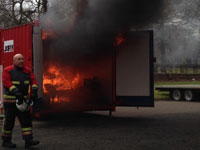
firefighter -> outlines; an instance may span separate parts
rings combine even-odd
[[[3,71],[3,79],[4,93],[3,97],[4,113],[5,117],[3,121],[2,132],[2,145],[3,147],[14,148],[17,146],[11,142],[13,127],[14,129],[15,117],[17,116],[21,126],[22,135],[24,140],[25,140],[25,148],[30,148],[35,145],[38,145],[40,142],[36,140],[33,140],[32,129],[32,121],[30,109],[27,109],[22,111],[16,107],[22,105],[23,105],[25,101],[29,104],[34,100],[37,98],[37,90],[38,92],[37,82],[35,76],[32,71],[28,68],[24,66],[24,58],[22,54],[16,54],[13,58],[13,65],[6,67]]]

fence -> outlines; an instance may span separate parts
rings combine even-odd
[[[170,65],[163,65],[155,64],[154,67],[154,72],[158,74],[160,73],[164,74],[162,73],[167,74],[200,74],[200,65],[178,65],[174,66]]]

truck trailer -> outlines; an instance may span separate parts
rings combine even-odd
[[[43,38],[45,34],[38,24],[31,23],[10,28],[2,29],[0,31],[0,52],[1,77],[3,68],[4,68],[13,63],[13,56],[18,53],[24,54],[25,61],[25,65],[31,68],[36,76],[39,87],[39,99],[36,108],[40,105],[39,113],[74,111],[103,110],[115,111],[117,106],[154,107],[153,56],[153,31],[140,31],[128,30],[123,36],[117,42],[111,49],[99,51],[98,53],[94,52],[86,55],[91,57],[82,57],[81,62],[69,63],[69,61],[57,62],[56,60],[49,62],[52,59],[45,58],[52,52],[51,50],[55,48],[51,43],[56,41],[57,37]],[[1,103],[3,100],[3,86],[1,81]],[[58,78],[62,82],[58,84]],[[66,43],[69,41],[66,37]],[[80,61],[77,58],[76,61]]]
[[[198,96],[199,98],[200,89],[200,85],[164,85],[162,86],[156,86],[156,88],[155,89],[159,91],[166,91],[170,93],[170,97],[174,100],[178,101],[182,100],[191,101],[197,98]]]

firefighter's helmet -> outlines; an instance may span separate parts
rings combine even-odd
[[[16,106],[19,111],[23,112],[28,111],[33,104],[32,100],[31,103],[28,99],[27,101],[24,100],[22,104],[18,104],[18,98],[16,101]]]

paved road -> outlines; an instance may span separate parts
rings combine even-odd
[[[109,117],[108,112],[92,112],[86,113],[68,114],[64,116],[64,120],[59,117],[54,117],[50,120],[34,121],[34,134],[42,143],[35,149],[48,150],[120,150],[200,150],[200,102],[185,102],[163,101],[157,101],[154,108],[133,108],[125,107],[117,108],[117,111],[113,113],[113,117]],[[21,138],[20,129],[18,122],[16,122],[16,126],[14,131],[13,142],[17,143],[18,149],[23,149],[23,142]]]

